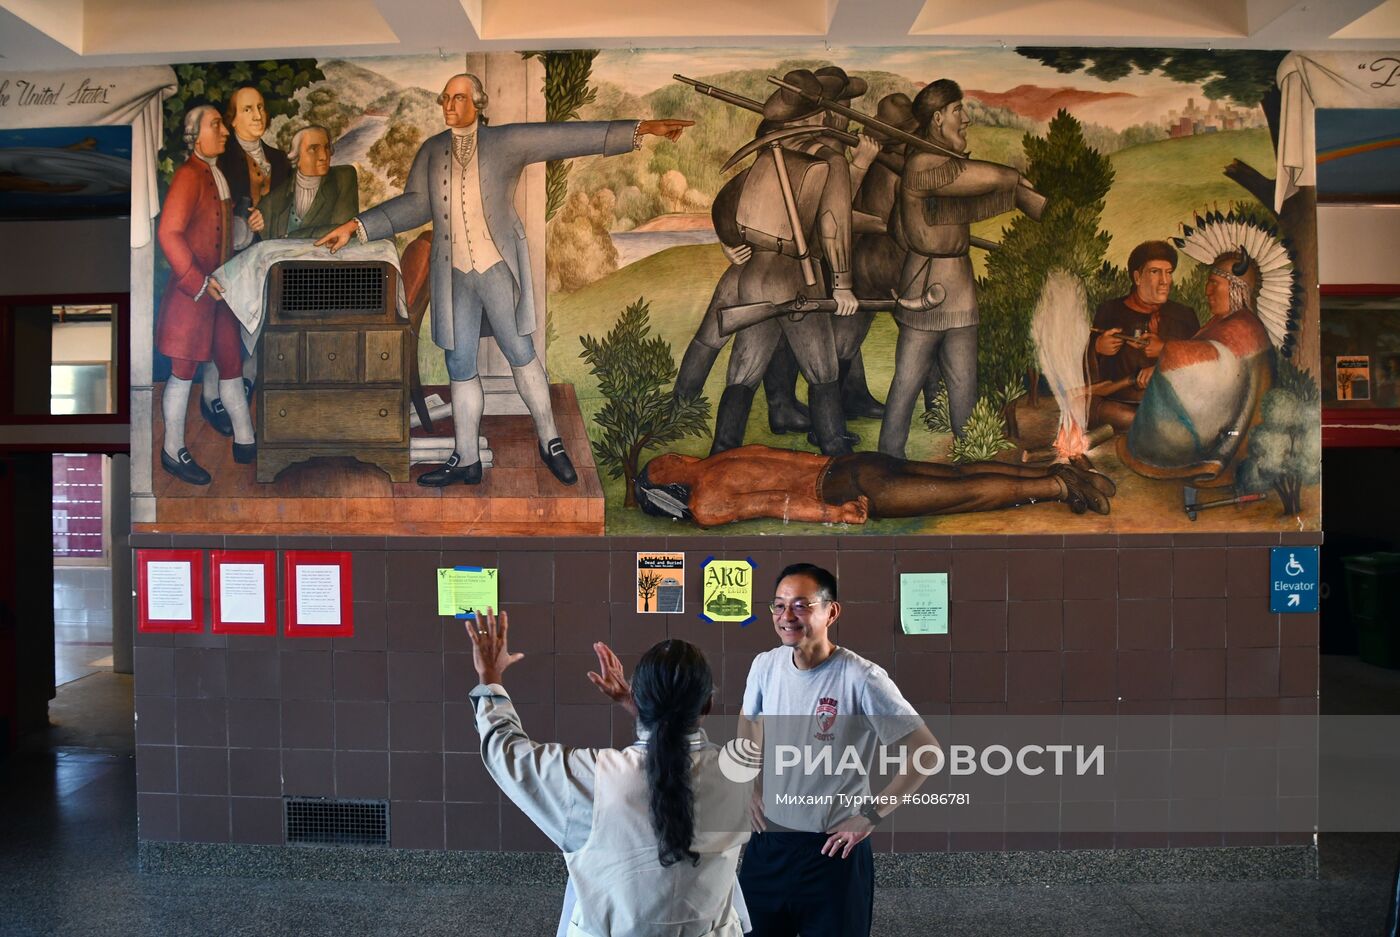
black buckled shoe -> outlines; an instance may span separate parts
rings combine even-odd
[[[458,481],[468,485],[476,485],[481,483],[483,476],[483,466],[479,459],[470,465],[462,466],[459,454],[455,450],[443,466],[425,473],[418,478],[418,484],[427,487],[444,487]]]
[[[187,448],[181,447],[178,452],[177,457],[173,458],[161,449],[161,464],[163,469],[178,479],[188,484],[201,486],[211,484],[211,475],[195,461]]]
[[[577,474],[560,437],[554,437],[546,444],[540,444],[538,448],[541,459],[554,476],[562,483],[566,485],[574,485],[577,481]]]
[[[244,444],[240,444],[235,441],[232,445],[232,453],[235,462],[241,464],[251,464],[256,460],[257,447],[256,443]]]
[[[216,398],[211,402],[207,402],[200,396],[200,411],[205,420],[219,433],[226,437],[231,437],[233,433],[233,428],[230,417],[225,408],[220,398]]]

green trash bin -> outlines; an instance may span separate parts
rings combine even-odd
[[[1357,629],[1360,659],[1366,663],[1389,668],[1400,668],[1400,552],[1378,552],[1344,558],[1350,612]]]

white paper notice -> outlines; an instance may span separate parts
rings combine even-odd
[[[296,598],[297,622],[301,625],[340,625],[342,621],[340,590],[340,567],[336,565],[301,565],[296,567]]]
[[[224,623],[265,623],[265,567],[261,564],[230,564],[219,564],[219,595],[221,618]]]
[[[186,561],[154,561],[147,564],[146,588],[147,620],[178,621],[189,621],[193,618],[191,564]]]

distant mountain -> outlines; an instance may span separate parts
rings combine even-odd
[[[327,80],[320,86],[333,90],[338,100],[361,113],[379,100],[400,89],[397,84],[379,73],[343,59],[333,59],[320,63],[320,67]]]
[[[1132,94],[1124,92],[1094,92],[1071,87],[1047,88],[1034,85],[1020,85],[1004,92],[997,92],[969,89],[964,92],[966,97],[974,98],[989,106],[1007,109],[1038,121],[1050,120],[1061,108],[1073,112],[1080,107],[1114,99],[1135,98]]]

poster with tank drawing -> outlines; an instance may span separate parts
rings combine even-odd
[[[151,453],[151,483],[133,514],[139,531],[441,535],[1077,533],[1318,528],[1318,351],[1314,191],[1306,184],[1275,207],[1279,52],[1081,49],[938,50],[865,48],[818,60],[771,48],[543,53],[177,65],[178,91],[167,102],[153,310],[131,332],[151,362],[149,382],[134,381],[134,438]]]

